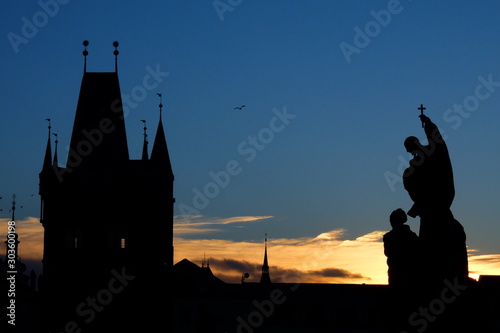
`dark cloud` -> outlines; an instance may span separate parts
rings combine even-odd
[[[259,281],[262,273],[262,264],[257,264],[242,260],[226,259],[221,260],[217,259],[210,259],[210,265],[217,270],[216,276],[227,282],[239,281],[242,274],[247,273],[251,274],[248,281],[257,282]],[[286,269],[279,267],[271,266],[270,270],[271,277],[273,282],[296,282],[304,278],[306,274],[300,270],[292,269]]]
[[[352,273],[346,270],[337,268],[327,268],[323,269],[314,271],[309,271],[309,275],[310,274],[323,277],[342,278],[356,278],[371,279],[366,277],[365,277],[358,273]]]
[[[279,267],[273,267],[270,272],[271,277],[273,282],[280,283],[289,283],[302,282],[306,282],[304,278],[304,277],[308,274],[304,272],[296,269],[287,269]]]
[[[243,273],[255,274],[257,272],[261,272],[261,266],[250,262],[241,260],[241,261],[236,260],[232,259],[225,259],[221,260],[213,258],[211,258],[210,261],[211,266],[216,266],[218,270],[222,270],[222,271],[226,270],[235,271]]]
[[[272,281],[278,283],[282,282],[286,283],[301,282],[306,282],[313,277],[334,278],[340,279],[344,278],[353,279],[371,279],[360,274],[350,272],[344,269],[334,268],[328,268],[312,271],[303,271],[296,269],[289,269],[276,266],[269,267]],[[247,281],[259,281],[260,279],[262,266],[257,264],[242,260],[226,259],[221,260],[212,258],[210,261],[210,265],[217,270],[217,276],[227,282],[239,282],[242,274],[249,273],[250,277]]]

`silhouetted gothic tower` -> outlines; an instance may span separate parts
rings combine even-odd
[[[144,151],[141,159],[131,160],[129,156],[120,88],[117,70],[118,43],[115,41],[115,72],[87,72],[86,58],[89,52],[84,51],[85,64],[66,166],[61,168],[51,155],[50,128],[45,157],[40,177],[41,219],[44,229],[43,273],[45,294],[49,297],[54,297],[52,313],[68,311],[68,318],[61,317],[62,322],[77,319],[89,325],[98,319],[97,313],[89,324],[85,319],[91,319],[91,312],[79,318],[75,313],[75,306],[108,286],[109,282],[118,275],[135,276],[145,284],[151,284],[150,278],[170,268],[173,264],[173,175],[161,117],[161,104],[158,126],[150,158]],[[65,331],[56,323],[50,323],[45,325],[56,331]]]
[[[262,267],[262,272],[261,276],[260,283],[265,284],[269,284],[271,283],[271,279],[270,279],[268,262],[267,255],[267,234],[265,240],[265,244],[264,261]]]

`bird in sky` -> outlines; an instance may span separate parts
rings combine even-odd
[[[245,105],[241,105],[243,106],[233,108],[236,110],[237,109],[242,110],[243,107],[244,109]]]

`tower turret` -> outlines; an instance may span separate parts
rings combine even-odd
[[[58,142],[58,135],[57,133],[53,133],[56,139],[55,140],[55,145],[53,161],[53,166],[54,168],[58,168],[58,158],[57,154]]]
[[[51,119],[47,117],[48,125],[48,136],[46,148],[45,153],[44,160],[42,168],[42,172],[47,172],[51,170],[52,168],[52,161],[51,142],[50,140],[51,136],[51,122],[50,124]]]
[[[151,156],[151,160],[153,164],[157,167],[162,169],[166,173],[173,176],[171,164],[164,131],[162,120],[162,109],[163,105],[161,100],[162,96],[160,93],[156,94],[160,97],[160,101],[159,108],[160,113],[158,125],[157,130],[152,149]]]

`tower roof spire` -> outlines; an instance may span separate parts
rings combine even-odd
[[[167,171],[173,176],[167,145],[164,131],[162,121],[162,106],[163,108],[162,100],[162,96],[161,92],[156,94],[160,97],[160,105],[159,103],[160,114],[158,126],[151,154],[151,160],[158,164],[162,168],[167,169]]]
[[[53,161],[53,165],[54,167],[58,167],[58,159],[57,155],[58,139],[58,134],[56,133],[52,133],[55,137],[55,149]]]
[[[129,159],[122,101],[117,71],[117,56],[119,52],[115,49],[115,72],[89,72],[85,70],[82,80],[70,142],[66,168],[66,172],[91,172],[109,170],[113,170],[124,165]],[[89,45],[86,40],[83,45]],[[83,54],[86,58],[86,49]],[[117,47],[119,43],[112,44]]]
[[[50,139],[51,137],[51,119],[47,117],[48,125],[48,138],[47,142],[46,149],[42,171],[47,171],[51,169],[52,162],[51,143]]]

